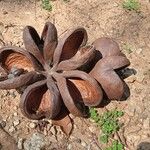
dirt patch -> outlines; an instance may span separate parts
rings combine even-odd
[[[0,0],[0,45],[7,44],[15,45],[23,47],[22,36],[22,30],[27,25],[31,25],[35,27],[37,31],[41,32],[46,21],[50,21],[55,24],[58,30],[58,34],[61,35],[66,29],[79,26],[85,27],[88,33],[89,39],[89,43],[100,37],[105,36],[112,37],[119,43],[122,50],[127,56],[131,62],[130,68],[134,68],[138,72],[134,75],[126,79],[126,81],[130,88],[131,95],[126,101],[116,102],[118,101],[113,101],[104,108],[98,109],[99,113],[102,113],[106,109],[110,110],[117,107],[119,109],[124,111],[125,115],[120,119],[124,124],[124,126],[120,132],[120,134],[125,140],[128,146],[126,149],[135,150],[141,142],[150,142],[150,100],[149,102],[150,94],[150,48],[150,2],[147,0],[140,0],[141,8],[139,13],[125,11],[122,7],[122,0],[113,0],[115,1],[107,0],[70,0],[70,2],[66,3],[61,0],[53,1],[53,12],[48,12],[42,9],[40,1],[36,1],[8,0],[4,1]],[[95,124],[88,120],[77,118],[73,119],[75,123],[73,132],[70,138],[68,139],[64,136],[59,128],[56,129],[49,123],[42,133],[36,133],[38,129],[34,129],[38,122],[26,119],[21,113],[19,107],[18,109],[20,95],[15,90],[5,91],[0,91],[1,100],[0,101],[0,120],[4,121],[6,124],[4,128],[16,141],[19,149],[34,149],[35,141],[41,141],[45,144],[36,143],[39,147],[47,150],[58,149],[69,149],[82,150],[86,149],[93,150],[103,149],[104,148],[102,144],[98,142],[99,131]],[[29,141],[26,140],[29,138],[31,147],[26,146]]]

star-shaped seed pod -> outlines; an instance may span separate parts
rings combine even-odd
[[[121,79],[117,73],[117,71],[129,66],[130,62],[129,61],[123,53],[121,52],[119,47],[117,43],[113,40],[112,39],[103,37],[96,40],[93,44],[98,53],[100,53],[101,57],[101,59],[99,60],[91,71],[90,74],[92,76],[100,83],[108,98],[111,100],[115,99],[120,100],[126,99],[128,97],[129,91],[128,87],[125,82]]]
[[[58,39],[57,35],[57,31],[55,27],[51,22],[47,22],[44,27],[41,37],[40,38],[37,32],[33,27],[29,26],[25,27],[23,33],[23,37],[25,49],[14,47],[5,47],[0,49],[0,55],[1,69],[4,73],[2,80],[0,82],[0,88],[6,89],[15,88],[26,86],[25,90],[21,96],[20,107],[24,115],[30,119],[38,119],[45,118],[54,119],[53,122],[58,125],[62,126],[63,131],[67,134],[69,134],[72,128],[71,120],[68,115],[68,111],[76,116],[86,116],[86,110],[87,106],[97,106],[101,102],[103,95],[102,91],[96,80],[88,74],[82,71],[81,68],[87,65],[94,58],[95,54],[94,46],[85,46],[87,41],[87,34],[85,29],[80,27],[73,29],[67,31],[63,36]],[[13,72],[17,73],[11,78],[10,80],[8,76]]]

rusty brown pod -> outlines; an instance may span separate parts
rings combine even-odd
[[[94,46],[86,46],[87,38],[87,34],[84,28],[80,27],[66,31],[58,40],[57,31],[55,27],[51,22],[47,22],[44,27],[41,37],[39,36],[37,32],[33,27],[29,26],[25,27],[23,33],[23,37],[25,49],[10,47],[9,48],[5,47],[0,50],[2,56],[0,61],[2,64],[1,69],[4,73],[3,81],[0,81],[0,86],[4,85],[3,82],[8,82],[6,89],[8,88],[16,88],[24,86],[26,87],[21,96],[20,107],[23,114],[30,119],[34,119],[49,118],[53,119],[55,123],[61,125],[62,119],[67,120],[71,123],[69,116],[67,115],[63,118],[64,117],[60,118],[61,114],[65,113],[66,109],[68,114],[69,112],[77,116],[86,116],[86,110],[87,106],[96,106],[101,102],[103,95],[102,91],[96,80],[89,75],[85,72],[80,69],[87,65],[95,56],[95,51]],[[11,71],[11,66],[15,66],[20,74],[11,81],[7,79],[8,76]],[[64,125],[62,125],[63,129],[66,133]],[[34,74],[29,77],[28,73],[29,74]],[[63,105],[66,108],[62,109]],[[68,133],[72,130],[70,129]],[[8,85],[12,82],[12,84]]]
[[[103,37],[96,40],[93,44],[98,53],[100,53],[101,57],[102,57],[96,64],[92,70],[91,69],[90,75],[93,77],[100,83],[108,98],[112,100],[115,99],[120,100],[124,99],[125,95],[127,95],[128,89],[125,83],[119,76],[116,72],[116,70],[122,69],[130,65],[130,63],[129,61],[123,53],[121,52],[119,47],[117,43],[113,40],[112,39]]]

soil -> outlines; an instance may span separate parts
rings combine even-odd
[[[149,0],[140,0],[141,7],[139,12],[132,11],[128,11],[122,8],[122,0],[70,0],[70,2],[65,2],[61,0],[52,1],[53,9],[51,13],[41,8],[41,1],[5,0],[6,1],[0,0],[0,47],[4,45],[15,45],[23,47],[22,32],[23,28],[27,25],[30,25],[36,28],[39,33],[41,33],[45,22],[50,21],[56,25],[59,35],[69,28],[81,26],[87,29],[89,39],[87,43],[91,43],[96,39],[103,36],[112,37],[118,42],[122,51],[124,52],[131,62],[130,68],[135,69],[136,73],[125,80],[130,88],[130,97],[125,101],[111,101],[109,104],[102,108],[97,109],[100,114],[107,110],[111,110],[115,108],[122,110],[126,113],[120,120],[124,125],[118,133],[120,138],[125,145],[125,150],[135,150],[139,149],[150,150],[149,141],[150,143],[150,64],[150,4]],[[41,132],[36,126],[40,124],[37,121],[29,120],[22,115],[19,108],[19,103],[20,95],[14,90],[0,90],[0,122],[3,129],[0,129],[0,149],[13,149],[9,141],[16,141],[18,149],[32,150],[36,149],[55,150],[64,150],[68,149],[81,150],[100,150],[105,148],[106,146],[99,142],[98,138],[100,131],[90,119],[74,118],[74,128],[70,138],[67,138],[61,131],[59,127],[52,127],[50,119],[48,124],[43,129]],[[5,133],[7,137],[6,140]]]

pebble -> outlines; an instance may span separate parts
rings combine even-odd
[[[14,127],[15,126],[19,125],[20,121],[19,120],[15,120],[13,123]]]
[[[56,135],[56,130],[54,126],[53,127],[52,126],[50,130],[53,135]]]
[[[37,126],[36,125],[34,122],[30,122],[32,123],[29,123],[29,127],[32,129],[33,129]]]
[[[2,120],[1,122],[0,120],[0,124],[3,129],[6,125],[6,121]]]
[[[18,140],[17,146],[19,150],[22,150],[23,148],[23,140],[24,139],[20,138]]]
[[[77,138],[76,141],[77,143],[81,143],[82,142],[81,139]]]
[[[37,132],[33,134],[32,135],[32,136],[26,140],[25,141],[23,144],[24,148],[24,150],[41,150],[45,145],[44,136],[41,134]]]
[[[83,141],[82,140],[81,144],[84,148],[85,147],[88,145]]]
[[[11,133],[15,131],[16,130],[14,126],[11,126],[8,131]]]
[[[148,142],[144,142],[140,143],[137,147],[137,150],[150,150],[150,143]]]
[[[46,137],[48,134],[48,133],[45,127],[43,133]]]
[[[17,113],[16,111],[13,115],[14,115],[15,117],[19,115]]]
[[[72,145],[70,143],[67,148],[68,150],[72,149]]]
[[[141,48],[137,49],[136,52],[138,54],[142,54],[140,53],[144,50]]]

